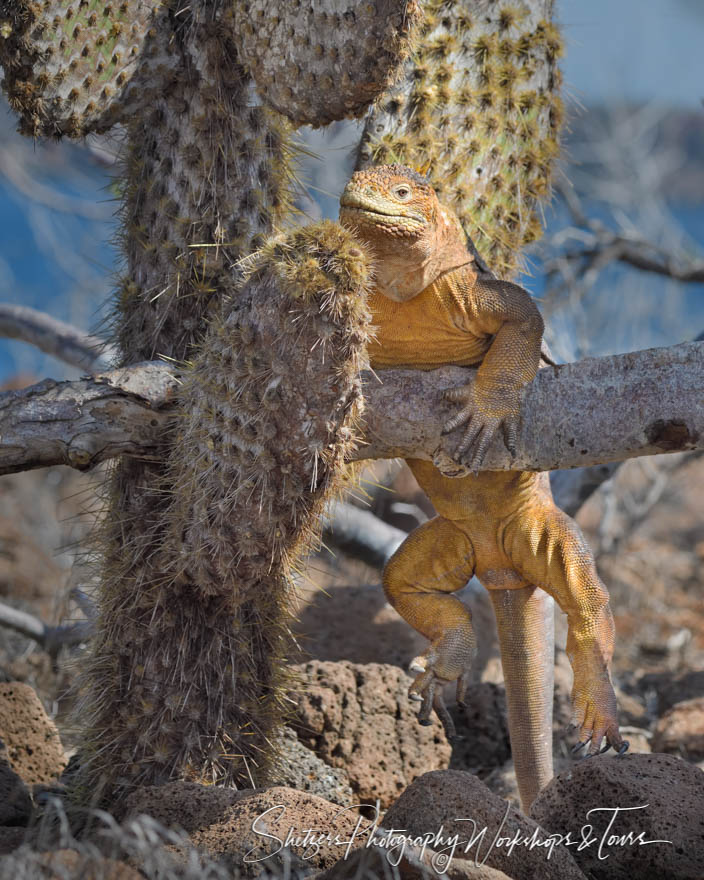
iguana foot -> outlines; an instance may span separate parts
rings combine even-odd
[[[471,671],[468,666],[458,675],[454,677],[447,676],[448,668],[456,666],[456,662],[445,663],[440,659],[437,649],[432,645],[425,653],[414,658],[409,666],[409,671],[417,674],[409,689],[409,699],[421,702],[418,720],[420,724],[426,726],[432,723],[430,716],[433,709],[441,722],[448,740],[452,742],[462,738],[457,735],[453,720],[444,702],[443,689],[450,681],[456,680],[456,698],[459,705],[464,706],[467,688],[470,680]],[[438,667],[447,675],[439,675]]]
[[[478,473],[487,451],[495,435],[501,430],[507,450],[515,456],[518,430],[520,397],[518,390],[513,394],[504,394],[505,399],[490,402],[485,400],[475,382],[445,391],[442,397],[452,402],[464,404],[458,413],[443,425],[443,434],[449,433],[462,426],[466,426],[463,435],[454,456],[459,463],[467,467],[474,473]]]
[[[588,746],[587,758],[599,754],[612,748],[620,754],[624,754],[629,745],[620,735],[617,717],[617,703],[611,682],[606,678],[588,678],[586,685],[581,685],[577,678],[573,689],[574,723],[579,730],[579,742],[573,747],[572,752],[576,753]]]

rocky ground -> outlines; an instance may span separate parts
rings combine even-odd
[[[640,462],[628,463],[611,486],[584,505],[579,519],[597,553],[601,573],[610,588],[618,632],[614,671],[630,754],[574,761],[569,750],[575,738],[567,730],[571,673],[563,651],[557,651],[554,741],[557,777],[541,794],[529,818],[520,813],[512,770],[501,669],[489,638],[488,660],[470,690],[466,710],[452,709],[462,740],[451,749],[438,722],[422,728],[407,697],[406,663],[425,646],[384,601],[377,570],[342,556],[322,556],[311,562],[309,583],[301,584],[299,682],[292,696],[294,709],[282,743],[286,761],[276,788],[237,792],[186,783],[135,791],[119,821],[102,817],[90,839],[77,842],[61,822],[57,783],[73,748],[68,690],[81,648],[51,655],[21,635],[0,628],[0,880],[12,877],[230,877],[234,876],[401,877],[437,876],[488,878],[704,878],[704,616],[702,609],[704,518],[699,487],[704,484],[704,459],[687,459],[662,481]],[[89,587],[89,573],[76,544],[86,536],[95,502],[95,479],[59,468],[0,479],[0,600],[55,624],[83,616],[69,594],[73,587]],[[472,817],[487,833],[468,854],[458,850],[448,866],[442,862],[442,844],[364,847],[376,816],[380,827],[402,829],[417,837],[438,830],[468,832],[458,817]],[[404,529],[431,512],[405,471],[395,478],[395,493],[378,493],[373,503],[378,513]],[[345,860],[345,844],[326,839],[265,858],[291,827],[337,833],[341,841],[354,840]],[[265,836],[254,832],[251,823],[268,810]],[[605,807],[641,807],[614,816]],[[499,844],[490,845],[500,827]]]

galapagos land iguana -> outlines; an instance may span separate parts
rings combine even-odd
[[[475,382],[445,393],[462,408],[445,426],[445,432],[464,427],[456,456],[472,473],[463,477],[446,477],[429,461],[408,460],[409,467],[439,514],[413,531],[385,566],[382,583],[388,600],[401,616],[431,642],[426,652],[410,667],[416,674],[409,696],[422,702],[418,720],[426,724],[434,707],[450,736],[455,731],[441,694],[444,684],[457,681],[457,701],[464,698],[474,650],[474,638],[469,610],[453,595],[475,574],[488,590],[496,613],[508,704],[511,745],[522,804],[525,811],[552,776],[552,684],[553,644],[544,644],[542,618],[552,609],[544,594],[551,595],[568,618],[567,652],[574,672],[572,699],[581,741],[591,755],[611,747],[623,754],[628,744],[620,738],[615,694],[609,677],[615,629],[607,591],[597,575],[593,557],[576,523],[553,503],[547,473],[478,471],[490,442],[500,430],[510,451],[515,447],[522,389],[534,378],[540,363],[543,320],[529,293],[518,285],[496,279],[473,257],[458,218],[440,203],[426,178],[404,165],[382,165],[354,173],[341,196],[340,221],[370,248],[375,264],[375,287],[369,300],[376,334],[368,349],[370,365],[377,372],[386,368],[430,369],[445,365],[478,366]]]

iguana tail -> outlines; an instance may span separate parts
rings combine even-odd
[[[553,775],[552,750],[552,722],[554,675],[554,615],[552,598],[540,588],[530,586],[517,589],[489,590],[496,615],[507,699],[510,737],[512,752],[522,808],[526,814],[541,788],[549,782]]]

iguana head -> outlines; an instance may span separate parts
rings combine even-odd
[[[415,240],[423,236],[434,223],[439,205],[436,194],[425,177],[410,168],[402,165],[381,165],[353,174],[340,199],[340,219],[345,225],[354,226],[358,232],[373,238],[380,237]]]
[[[434,281],[439,275],[472,261],[472,256],[467,249],[465,235],[455,214],[440,203],[428,179],[406,165],[378,165],[354,174],[343,191],[340,202],[340,222],[371,248],[375,261],[377,286],[386,296],[398,301],[410,299]]]

